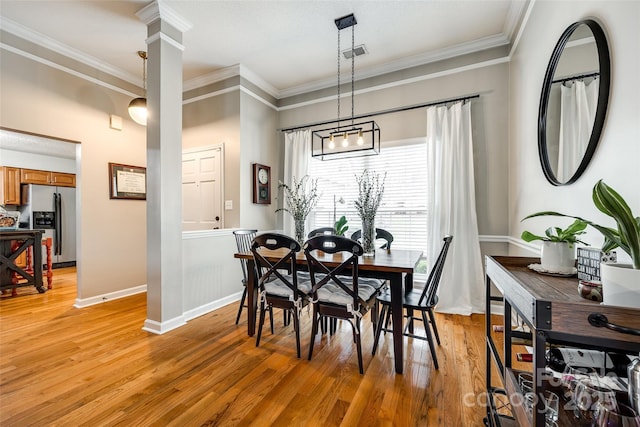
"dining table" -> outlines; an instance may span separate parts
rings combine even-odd
[[[374,256],[360,256],[358,264],[358,276],[388,280],[391,299],[391,308],[393,313],[403,314],[403,293],[411,291],[413,284],[413,274],[416,266],[422,256],[422,251],[399,249],[376,249]],[[256,272],[252,253],[248,253],[235,253],[233,258],[246,259],[248,264],[247,291],[248,318],[247,327],[248,336],[253,336],[255,332],[258,297]],[[392,329],[394,349],[395,372],[402,375],[404,358],[403,347],[403,315],[393,315],[392,320]],[[317,258],[329,267],[336,267],[342,262],[343,254],[339,253],[334,254],[324,253]],[[286,250],[265,250],[261,253],[267,260],[275,262],[282,258],[285,254]],[[302,271],[307,270],[307,262],[304,254],[301,250],[296,256],[296,266]]]

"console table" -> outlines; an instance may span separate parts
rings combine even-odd
[[[513,367],[512,347],[513,337],[519,335],[531,340],[533,351],[532,373],[534,378],[534,393],[541,393],[548,385],[542,378],[546,362],[545,358],[546,344],[551,343],[585,348],[638,353],[640,345],[640,309],[608,306],[579,297],[577,289],[578,278],[553,277],[540,274],[529,269],[527,265],[540,262],[539,258],[488,256],[485,258],[486,274],[486,381],[488,396],[486,421],[490,426],[512,425],[541,427],[545,425],[543,400],[538,399],[538,407],[534,409],[533,414],[528,414],[519,402],[523,402],[523,395],[518,384],[517,373]],[[501,355],[492,332],[491,317],[491,305],[496,302],[504,302],[504,351]],[[500,416],[496,410],[497,394],[509,400],[511,408],[511,416]],[[512,311],[516,312],[531,332],[524,334],[512,331]],[[575,425],[575,421],[561,409],[558,427]],[[495,366],[504,387],[497,387],[492,384],[492,371]],[[491,296],[492,283],[500,291],[501,296]]]
[[[24,286],[35,286],[39,293],[43,293],[47,290],[43,287],[42,272],[43,265],[41,249],[43,230],[11,230],[0,232],[0,290],[6,290]],[[16,261],[20,255],[30,248],[32,248],[33,258],[32,265],[29,263],[24,269],[17,265]],[[18,280],[19,276],[23,280]]]

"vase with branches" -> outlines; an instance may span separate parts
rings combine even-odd
[[[353,202],[362,222],[362,244],[365,256],[373,256],[375,253],[375,217],[383,196],[386,177],[386,172],[382,177],[371,171],[365,169],[361,175],[356,175],[356,181],[358,185],[358,198]]]
[[[285,196],[286,203],[284,207],[277,209],[276,212],[283,211],[287,212],[293,217],[295,226],[295,239],[302,245],[305,240],[305,225],[306,219],[310,212],[314,209],[318,202],[319,196],[317,188],[317,179],[311,179],[307,174],[299,180],[293,177],[291,186],[282,182],[279,183],[279,189],[282,189]]]

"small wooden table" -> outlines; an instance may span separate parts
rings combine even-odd
[[[359,257],[358,274],[363,277],[384,279],[390,281],[391,302],[392,312],[397,314],[392,316],[394,349],[395,371],[400,374],[403,372],[403,318],[402,314],[403,282],[405,292],[409,292],[413,285],[413,273],[416,265],[422,256],[422,251],[404,250],[394,249],[389,252],[382,249],[377,249],[374,257]],[[251,253],[236,253],[233,257],[248,260],[247,302],[248,306],[248,335],[253,336],[255,332],[257,305],[257,293],[254,261]],[[334,267],[340,264],[342,258],[340,254],[326,254],[320,260]],[[301,270],[307,270],[307,263],[304,255],[301,251],[297,256],[297,264]],[[284,251],[271,251],[271,256],[265,255],[271,261],[276,261],[284,255]]]
[[[27,286],[35,286],[39,293],[43,293],[47,290],[43,287],[42,272],[42,251],[41,249],[43,230],[11,230],[0,232],[0,290],[14,289],[18,287]],[[27,265],[24,269],[17,265],[16,261],[19,256],[30,248],[33,248],[33,266]],[[13,276],[14,272],[25,280],[17,281]],[[12,242],[19,242],[17,247],[13,247]],[[29,271],[31,266],[33,270],[33,275]]]

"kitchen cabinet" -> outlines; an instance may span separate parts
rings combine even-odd
[[[530,415],[524,408],[522,391],[518,384],[518,370],[514,369],[513,346],[516,338],[530,340],[533,347],[533,361],[531,368],[535,394],[553,386],[544,378],[546,361],[545,354],[548,345],[553,344],[590,349],[636,353],[640,347],[640,309],[609,306],[581,298],[577,292],[578,278],[556,277],[542,275],[527,268],[529,264],[539,263],[539,258],[486,256],[485,260],[486,274],[486,383],[488,396],[486,424],[491,426],[512,425],[531,427],[546,426],[542,400],[538,399],[538,406]],[[499,301],[503,302],[503,332],[499,334],[494,333],[491,318],[492,306]],[[558,423],[559,427],[575,425],[575,420],[567,410],[560,410]],[[521,326],[527,333],[512,330],[514,313],[522,322]],[[506,415],[498,413],[505,408],[498,408],[506,400],[511,413]],[[502,351],[498,350],[498,335],[504,335]],[[494,384],[492,376],[496,371],[500,385]],[[492,284],[502,295],[491,295]]]
[[[66,187],[76,187],[75,174],[55,172],[51,172],[51,185],[61,186]]]
[[[28,169],[27,169],[22,168],[20,174],[20,184],[32,184],[47,185],[71,187],[75,187],[75,174]]]
[[[0,184],[0,202],[4,205],[20,205],[20,169],[13,167],[3,166],[0,175],[0,180],[2,181]]]

